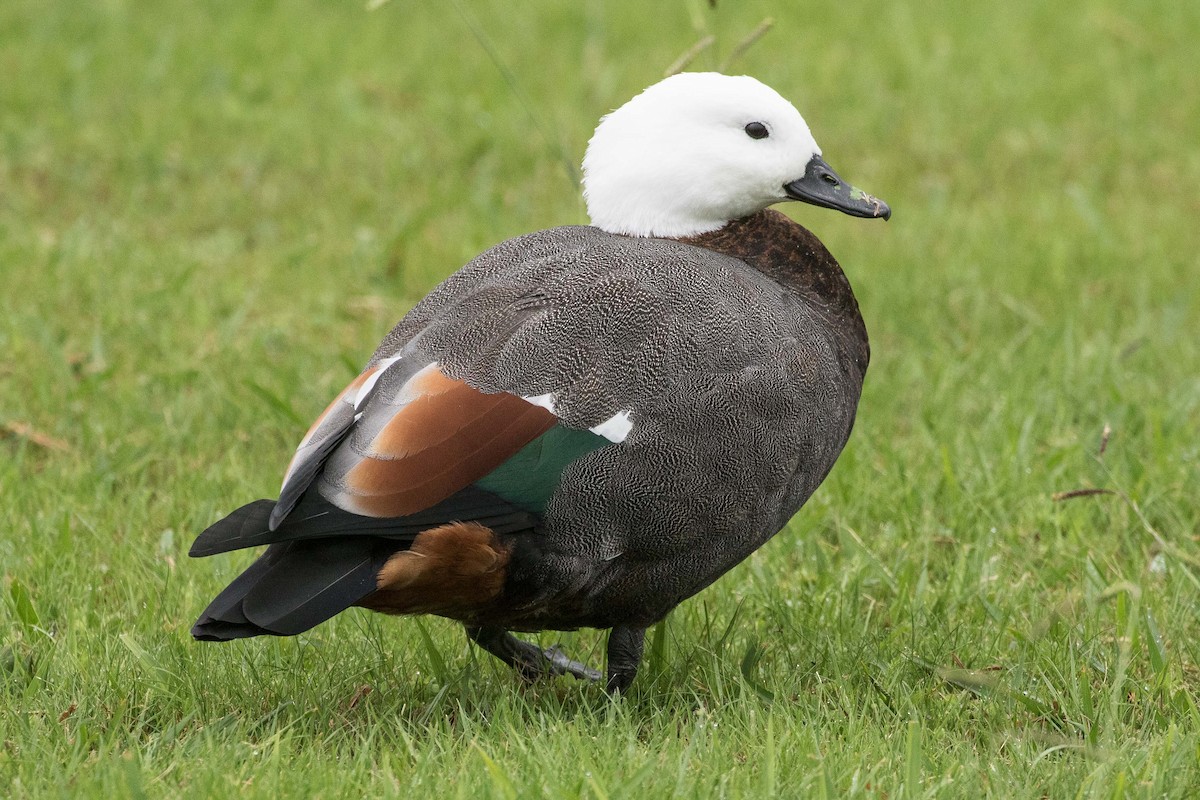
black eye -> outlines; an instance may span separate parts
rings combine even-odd
[[[745,133],[753,139],[763,139],[769,137],[769,130],[762,122],[749,122],[744,129]]]

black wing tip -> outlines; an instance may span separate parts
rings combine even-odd
[[[192,558],[201,558],[206,557],[220,553],[222,550],[208,542],[203,541],[199,536],[188,551],[188,556]]]
[[[269,509],[273,512],[277,502],[266,499],[260,499],[245,505],[210,526],[197,537],[188,552],[189,557],[201,558],[250,546],[257,542],[246,544],[242,541],[261,533],[270,518]]]

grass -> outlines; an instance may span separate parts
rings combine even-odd
[[[371,13],[356,3],[14,3],[0,5],[0,585],[0,796],[486,797],[1186,797],[1200,790],[1200,438],[1197,260],[1200,169],[1200,5],[1089,0],[1067,8],[1024,0],[969,10],[945,0],[924,4],[667,3],[651,12],[634,3],[390,3]],[[717,37],[695,66],[712,67],[768,14],[776,26],[736,64],[797,100],[835,169],[897,210],[886,227],[811,208],[787,209],[826,240],[856,285],[875,351],[853,440],[828,481],[782,535],[652,632],[646,669],[622,703],[567,679],[525,688],[440,619],[392,621],[355,610],[298,638],[203,647],[186,636],[193,617],[249,556],[190,562],[184,554],[195,532],[243,501],[272,494],[296,438],[405,310],[436,282],[487,245],[528,230],[585,220],[571,172],[598,116],[650,82],[703,34]],[[544,634],[598,665],[602,633]],[[1056,500],[1077,488],[1109,491]]]

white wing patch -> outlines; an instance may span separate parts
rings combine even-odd
[[[623,442],[628,435],[632,428],[632,424],[629,411],[621,411],[590,429],[590,431],[607,439],[614,443]]]
[[[522,399],[531,404],[545,409],[558,416],[554,406],[554,393],[547,393],[536,396],[523,396]]]
[[[593,433],[603,437],[614,443],[622,443],[632,429],[632,424],[629,411],[622,411],[588,429]],[[555,396],[552,392],[535,396],[521,396],[525,401],[533,405],[543,408],[558,416],[555,406]]]

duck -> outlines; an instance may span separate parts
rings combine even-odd
[[[850,282],[816,235],[770,206],[793,200],[867,219],[890,219],[889,205],[844,181],[826,162],[807,124],[792,103],[756,78],[701,72],[677,74],[655,83],[601,119],[584,153],[582,185],[590,225],[568,225],[519,236],[489,248],[434,288],[388,333],[362,370],[312,423],[287,466],[278,497],[245,504],[198,535],[189,555],[202,558],[245,548],[266,549],[205,608],[190,633],[201,642],[301,634],[353,606],[392,615],[434,614],[463,624],[468,639],[530,681],[559,674],[599,682],[613,695],[627,691],[638,673],[647,629],[734,567],[783,529],[829,473],[851,435],[870,353],[867,333]],[[514,634],[583,628],[608,630],[605,674],[553,647],[543,648]]]

